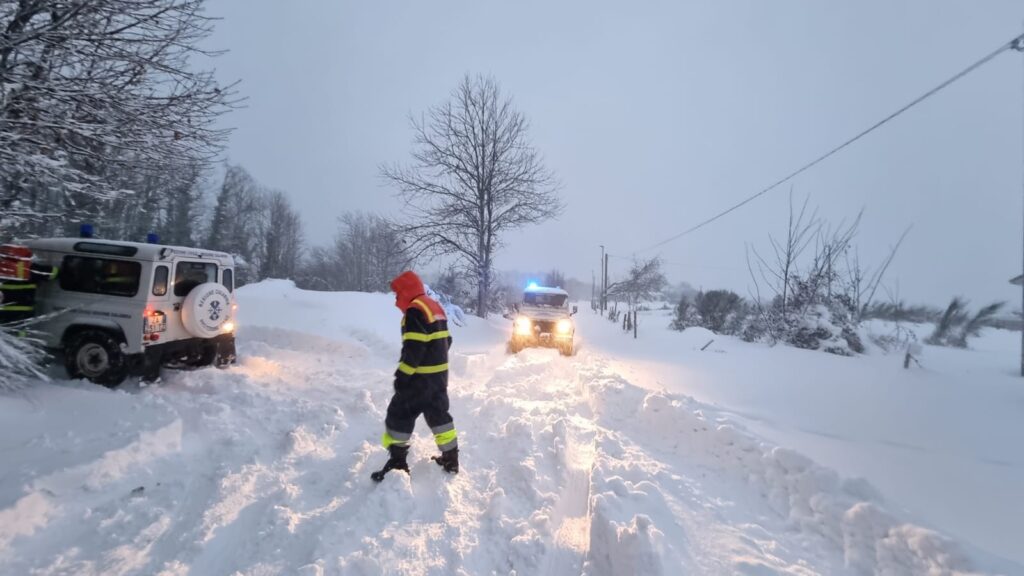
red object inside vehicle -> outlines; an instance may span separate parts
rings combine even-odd
[[[30,270],[32,257],[32,253],[31,249],[25,246],[6,244],[0,246],[0,279],[26,281],[30,279]]]

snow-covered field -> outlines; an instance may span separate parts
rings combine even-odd
[[[450,392],[462,449],[462,473],[449,478],[427,459],[435,449],[423,425],[414,441],[411,476],[392,472],[380,486],[368,479],[386,456],[377,445],[398,351],[398,313],[387,295],[310,293],[277,280],[240,289],[240,365],[225,371],[168,372],[159,385],[113,391],[79,382],[53,381],[0,399],[0,574],[743,574],[939,574],[975,571],[1021,573],[1024,389],[1011,375],[1014,360],[992,346],[973,352],[927,350],[924,370],[904,371],[893,355],[851,359],[719,339],[703,353],[706,333],[663,331],[664,318],[650,316],[637,343],[586,310],[579,315],[583,346],[573,359],[543,349],[505,355],[506,320],[476,321],[455,331]]]
[[[775,443],[795,449],[846,476],[866,478],[887,497],[890,509],[903,508],[903,515],[1016,562],[1005,570],[1024,574],[1024,434],[1024,380],[1019,376],[1020,332],[989,329],[966,350],[924,346],[919,365],[904,371],[902,354],[871,350],[867,356],[848,358],[778,346],[753,345],[693,328],[683,333],[666,332],[667,313],[651,312],[643,321],[643,337],[638,341],[590,326],[604,319],[582,316],[591,349],[616,356],[615,368],[639,385],[688,395],[714,407],[716,412]],[[883,335],[892,333],[892,326],[875,322],[866,332]],[[912,326],[922,341],[932,326]],[[710,339],[715,341],[706,351],[699,351]]]

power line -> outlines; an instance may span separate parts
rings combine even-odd
[[[676,266],[684,268],[697,268],[723,270],[738,271],[745,270],[741,268],[722,266],[716,266],[693,264],[688,264],[666,260],[662,258],[659,258],[662,264],[670,266]],[[620,255],[608,254],[609,257],[617,260],[630,261],[636,261],[635,257],[622,256]]]
[[[937,86],[912,101],[863,131],[776,182],[723,211],[673,236],[641,250],[646,251],[660,247],[698,230],[711,223],[725,216],[780,186],[844,149],[962,78],[990,61],[1005,51],[1012,49],[1024,52],[1024,33],[1005,43],[995,50]]]

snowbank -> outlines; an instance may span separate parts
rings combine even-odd
[[[450,392],[461,443],[463,472],[449,478],[426,458],[437,449],[422,423],[413,439],[411,476],[393,472],[378,486],[368,476],[386,457],[377,445],[398,351],[398,313],[387,295],[304,292],[277,280],[239,289],[239,365],[230,369],[167,373],[162,384],[144,388],[130,385],[118,391],[63,381],[41,384],[18,395],[0,396],[0,441],[9,466],[0,479],[0,574],[81,574],[585,574],[589,575],[707,573],[941,574],[989,569],[978,557],[936,533],[908,522],[864,482],[847,480],[802,455],[759,439],[741,423],[681,394],[638,387],[628,367],[591,345],[570,359],[549,350],[528,350],[513,357],[503,353],[508,322],[473,319],[454,331]],[[693,333],[693,352],[720,358],[732,353],[729,341],[698,352],[706,335]],[[614,326],[600,325],[587,338],[620,337]]]
[[[639,341],[603,329],[606,321],[589,314],[580,316],[581,331],[588,336],[587,346],[612,360],[613,368],[649,390],[665,390],[699,399],[706,414],[725,417],[775,444],[791,447],[846,476],[869,479],[894,507],[907,510],[906,518],[935,527],[950,536],[1014,561],[1001,571],[1024,572],[1024,550],[1019,519],[1024,515],[1024,500],[1019,497],[1024,480],[1024,461],[1018,456],[1024,443],[1024,389],[1018,376],[1020,333],[987,329],[968,351],[924,346],[920,367],[904,371],[902,353],[887,355],[877,349],[850,359],[784,347],[752,344],[693,328],[680,333],[666,329],[670,318],[654,313],[641,317]],[[887,334],[892,328],[874,322],[868,329]],[[713,337],[714,343],[704,351],[699,349]]]

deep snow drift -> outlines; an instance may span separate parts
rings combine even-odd
[[[448,478],[426,458],[436,450],[422,423],[414,440],[410,476],[394,473],[375,486],[368,476],[386,457],[377,445],[398,351],[398,313],[387,295],[304,293],[287,282],[273,281],[240,289],[240,365],[224,371],[167,372],[161,384],[110,391],[81,382],[56,381],[0,398],[0,447],[5,463],[0,480],[0,573],[7,574],[620,574],[734,573],[847,574],[933,574],[1020,569],[963,547],[926,528],[912,524],[864,481],[848,480],[795,451],[766,443],[748,430],[745,417],[731,416],[677,393],[645,388],[632,381],[630,356],[644,356],[608,323],[580,317],[588,338],[578,356],[564,359],[551,350],[529,350],[515,357],[504,354],[505,320],[475,321],[455,330],[450,390],[462,451],[463,473]],[[693,371],[658,372],[653,358],[636,358],[638,378],[673,376],[657,388],[686,386]],[[717,356],[743,362],[748,353],[737,348]],[[711,379],[713,364],[696,372]]]
[[[1024,565],[1024,400],[1024,380],[1019,376],[1020,332],[989,329],[972,341],[970,350],[924,346],[919,365],[905,371],[901,353],[885,354],[872,347],[867,355],[849,358],[779,346],[754,345],[694,328],[681,333],[665,330],[669,322],[668,312],[650,312],[641,319],[641,340],[598,329],[608,322],[591,315],[580,316],[590,348],[616,359],[615,368],[640,386],[693,396],[772,442],[796,449],[847,476],[868,478],[892,504],[908,509],[907,516]],[[876,321],[865,328],[865,334],[890,335],[894,326]],[[933,327],[909,325],[923,341]],[[714,343],[704,351],[699,350],[712,339]]]

